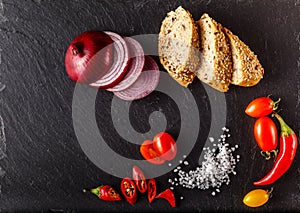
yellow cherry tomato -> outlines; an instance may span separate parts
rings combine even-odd
[[[273,187],[270,191],[261,189],[258,189],[250,191],[248,194],[246,194],[243,200],[243,203],[248,206],[251,207],[258,207],[263,205],[269,200],[272,190],[273,192]]]

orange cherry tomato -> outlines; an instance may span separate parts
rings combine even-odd
[[[251,207],[258,207],[263,205],[269,200],[271,193],[273,190],[273,188],[269,191],[261,189],[257,189],[253,190],[246,194],[243,200],[243,203],[248,206]]]

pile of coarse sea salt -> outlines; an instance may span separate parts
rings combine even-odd
[[[208,147],[203,148],[204,155],[204,159],[199,167],[198,166],[195,170],[185,171],[179,166],[172,170],[179,176],[173,179],[169,179],[169,183],[172,185],[169,189],[174,189],[175,186],[180,186],[191,189],[196,188],[204,190],[211,188],[215,190],[211,193],[213,196],[220,191],[220,187],[224,184],[230,184],[230,174],[236,175],[235,168],[240,157],[239,155],[234,156],[233,154],[239,146],[230,147],[230,144],[226,142],[226,139],[230,137],[229,129],[225,127],[221,128],[224,132],[216,142],[211,136],[209,139],[212,144],[212,148]],[[188,161],[184,160],[182,164],[186,166],[189,165]]]

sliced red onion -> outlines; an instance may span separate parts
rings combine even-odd
[[[107,90],[112,92],[116,92],[124,90],[132,85],[138,78],[141,74],[144,66],[145,60],[144,52],[142,47],[139,42],[130,37],[126,37],[125,40],[129,49],[129,51],[131,59],[130,64],[128,68],[126,76],[115,86],[107,89]]]
[[[136,82],[126,89],[122,91],[116,92],[114,92],[114,95],[124,100],[126,100],[130,101],[140,99],[147,96],[148,95],[152,92],[154,91],[158,84],[159,80],[160,73],[159,68],[156,62],[149,56],[145,56],[145,64],[143,70],[143,71],[139,77]]]
[[[91,86],[106,89],[114,86],[120,82],[126,73],[130,62],[129,50],[125,41],[121,36],[115,33],[106,31],[105,33],[109,35],[114,42],[113,44],[114,50],[114,54],[113,63],[111,67],[107,73],[105,75],[95,82],[90,84]]]

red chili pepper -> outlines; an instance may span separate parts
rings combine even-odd
[[[137,188],[135,184],[130,178],[126,177],[121,182],[121,191],[124,196],[126,199],[130,204],[134,204],[137,200]]]
[[[143,172],[142,171],[139,167],[135,166],[133,168],[133,180],[134,180],[138,190],[142,193],[145,193],[147,190],[147,184],[146,179]]]
[[[284,121],[278,114],[274,114],[276,118],[277,118],[279,122],[281,127],[280,146],[280,151],[277,158],[275,163],[272,169],[265,177],[260,180],[256,182],[254,182],[254,185],[259,186],[264,185],[268,185],[273,183],[281,177],[290,167],[296,154],[297,149],[298,145],[298,140],[296,135],[294,132]]]
[[[155,199],[157,190],[156,183],[155,179],[151,178],[153,179],[149,179],[148,182],[148,199],[149,203],[153,203],[151,202]]]
[[[121,196],[110,186],[108,185],[104,185],[96,188],[90,189],[89,192],[93,193],[94,194],[99,198],[102,200],[109,201],[119,201],[121,200]],[[83,189],[84,194],[86,192],[88,191],[86,190],[87,189]]]
[[[167,189],[166,190],[162,192],[154,198],[162,198],[168,201],[172,207],[176,207],[175,196],[173,192],[171,191],[173,190]]]

